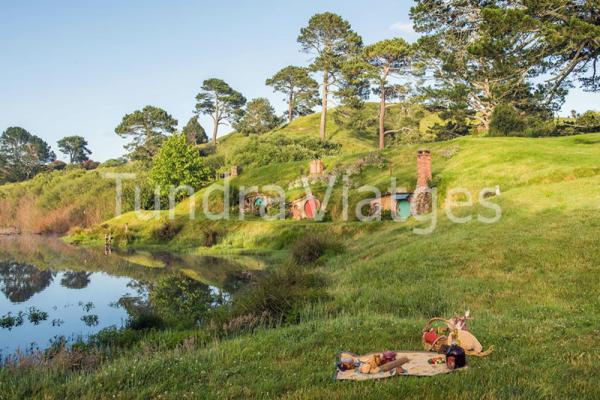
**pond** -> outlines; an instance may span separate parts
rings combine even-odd
[[[132,305],[145,302],[156,281],[176,273],[194,280],[206,289],[223,297],[237,289],[253,272],[263,268],[261,260],[248,257],[227,258],[145,251],[115,251],[106,255],[102,249],[82,248],[66,244],[57,237],[19,235],[0,237],[0,359],[16,352],[48,347],[52,341],[62,337],[68,340],[84,339],[104,328],[124,326],[129,319]]]

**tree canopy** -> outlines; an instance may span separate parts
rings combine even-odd
[[[362,45],[362,38],[352,30],[350,23],[338,15],[330,12],[320,13],[311,17],[307,26],[301,29],[300,34],[297,39],[302,49],[306,53],[314,55],[313,61],[310,67],[313,71],[321,71],[323,75],[322,80],[322,111],[320,127],[320,136],[323,141],[326,137],[326,122],[328,103],[328,97],[331,87],[335,84],[343,63],[350,57],[358,53]]]
[[[44,140],[30,133],[26,130],[20,127],[9,127],[4,131],[0,137],[0,154],[1,180],[11,182],[21,181],[33,177],[37,172],[41,171],[46,164],[56,160],[55,154]]]
[[[88,145],[87,141],[81,136],[68,136],[61,139],[57,142],[59,151],[69,157],[69,161],[71,164],[76,163],[80,163],[89,159],[89,155],[91,154],[91,150],[87,147]]]
[[[274,109],[266,98],[257,98],[252,100],[247,104],[246,109],[242,117],[234,124],[234,128],[245,135],[254,134],[259,134],[267,132],[278,126],[283,121],[275,113]]]
[[[433,89],[425,88],[426,95],[435,106],[448,109],[449,103],[454,103],[452,107],[462,112],[447,115],[458,125],[465,123],[465,117],[475,120],[482,129],[488,129],[493,111],[498,104],[515,101],[524,93],[529,93],[528,99],[534,98],[533,87],[527,80],[543,60],[543,45],[531,33],[536,22],[521,9],[508,7],[501,8],[497,6],[503,1],[473,0],[452,0],[448,1],[428,0],[419,0],[411,12],[415,30],[427,34],[419,40],[421,60],[429,66],[432,74],[437,81],[437,86]]]
[[[208,137],[204,128],[200,124],[197,116],[192,116],[189,120],[185,126],[182,131],[185,136],[189,144],[193,145],[198,144],[203,144],[208,142]]]
[[[379,148],[384,149],[386,131],[385,126],[386,101],[390,99],[399,97],[407,92],[405,86],[398,84],[391,85],[388,80],[392,77],[398,79],[405,78],[410,72],[412,62],[413,52],[413,47],[403,39],[398,38],[380,41],[364,48],[362,56],[368,67],[367,76],[374,86],[374,93],[380,95],[379,128]]]
[[[281,92],[286,96],[286,100],[288,107],[287,119],[289,123],[293,120],[295,116],[298,116],[310,114],[319,101],[318,84],[310,75],[308,69],[295,66],[287,66],[279,71],[272,77],[266,80],[266,85],[273,87],[274,91]]]
[[[182,186],[187,186],[196,189],[203,187],[209,180],[209,170],[205,165],[203,159],[195,148],[189,145],[185,134],[174,134],[165,140],[160,150],[154,159],[149,177],[152,184],[160,186],[162,194],[168,194],[170,189]],[[180,191],[175,194],[178,201],[189,194],[185,191]]]
[[[220,79],[211,78],[204,81],[200,92],[196,97],[197,103],[195,107],[195,112],[199,114],[205,114],[210,116],[213,122],[212,142],[216,145],[219,126],[227,123],[232,124],[239,118],[242,112],[242,108],[246,102],[245,97],[239,92],[230,87],[226,82]]]
[[[600,87],[600,76],[597,69],[600,55],[600,8],[597,0],[583,0],[579,1],[567,0],[522,0],[521,5],[524,11],[538,23],[536,35],[544,43],[545,51],[548,56],[546,65],[552,77],[547,81],[549,87],[547,100],[551,100],[555,93],[561,88],[569,85],[571,76],[579,80],[585,90],[598,91]]]
[[[122,119],[121,123],[115,128],[115,132],[122,137],[131,137],[132,141],[124,147],[129,151],[129,157],[134,160],[150,161],[158,152],[162,143],[168,134],[175,132],[178,121],[164,110],[158,107],[148,105],[141,110],[137,110],[130,114],[126,114]]]

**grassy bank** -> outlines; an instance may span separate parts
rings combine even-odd
[[[139,172],[140,168],[133,164],[116,167],[101,167],[95,170],[86,170],[72,165],[65,170],[42,173],[30,180],[0,186],[0,228],[14,228],[24,233],[65,233],[73,227],[90,227],[98,224],[115,214],[115,179],[107,178],[107,174],[122,173],[136,173],[138,180],[129,180],[124,182],[124,189],[132,192],[134,184],[145,180],[145,174]],[[134,209],[132,203],[123,205],[125,210]]]
[[[342,254],[327,256],[312,267],[304,267],[324,277],[327,297],[303,305],[295,322],[229,336],[206,336],[205,330],[149,333],[131,347],[86,372],[28,368],[0,371],[0,398],[328,398],[599,398],[600,354],[597,344],[600,301],[597,295],[600,253],[600,134],[546,139],[494,138],[467,138],[432,145],[434,177],[441,195],[436,228],[431,235],[416,235],[412,228],[429,226],[431,222],[341,222],[247,221],[211,222],[186,219],[187,203],[177,206],[178,231],[166,241],[157,236],[167,218],[144,221],[131,212],[73,238],[93,242],[110,229],[120,236],[126,222],[132,245],[158,245],[187,248],[191,251],[281,251],[285,256],[296,238],[304,234],[320,233],[339,239],[345,249]],[[493,355],[483,359],[469,358],[471,368],[456,374],[420,379],[400,377],[378,382],[350,383],[332,381],[334,354],[343,350],[359,353],[388,349],[420,349],[420,330],[430,317],[459,314],[470,308],[473,318],[471,329],[485,346],[494,345]],[[372,182],[383,187],[389,183],[389,164],[401,183],[414,186],[414,146],[385,151],[386,167],[368,166],[353,178],[360,184]],[[239,184],[283,183],[299,174],[295,165],[265,166],[236,178]],[[455,211],[462,216],[472,215],[472,221],[462,224],[451,223],[441,207],[452,187],[464,187],[472,193],[476,204]],[[495,224],[481,223],[476,217],[494,214],[476,202],[480,188],[500,186],[501,195],[487,199],[502,208],[502,218]],[[361,154],[324,161],[329,165],[357,162]],[[211,247],[205,246],[204,232],[219,230],[218,241]],[[333,193],[332,209],[339,210],[339,194]],[[352,194],[352,205],[360,199],[359,194]]]

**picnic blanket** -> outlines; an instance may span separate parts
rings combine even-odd
[[[364,374],[360,372],[358,367],[354,369],[344,371],[337,368],[334,376],[334,380],[352,380],[359,381],[388,378],[396,375],[415,376],[431,376],[449,373],[457,370],[451,370],[445,364],[430,364],[427,360],[442,356],[433,352],[413,351],[396,351],[397,357],[405,357],[410,360],[398,368],[385,372],[380,372],[373,374]],[[348,352],[338,353],[338,360],[345,357],[353,357],[357,363],[364,363],[369,361],[376,354],[382,353],[371,353],[363,355],[357,355]]]

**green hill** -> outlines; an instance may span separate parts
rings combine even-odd
[[[79,227],[86,228],[94,226],[114,215],[115,205],[115,181],[104,176],[113,173],[135,173],[138,179],[124,181],[124,187],[129,193],[123,204],[123,211],[133,210],[133,186],[146,181],[147,169],[134,163],[114,167],[102,166],[95,170],[89,171],[76,167],[69,167],[65,170],[42,173],[28,181],[0,186],[0,228],[16,228],[21,231],[38,233],[43,232],[64,233],[73,228]],[[340,156],[349,156],[374,150],[377,145],[377,133],[375,128],[370,132],[357,133],[338,127],[332,112],[328,118],[328,131],[330,141],[341,145]],[[320,114],[313,114],[308,116],[298,118],[292,123],[264,135],[265,138],[276,135],[283,135],[294,138],[308,137],[319,138],[318,129]],[[247,143],[251,138],[235,132],[220,139],[217,154],[224,156],[229,164],[232,155]],[[435,121],[435,115],[424,112],[420,127],[423,131]],[[376,105],[368,103],[364,112],[376,116]],[[245,176],[250,180],[260,176],[268,170],[259,170],[257,174],[251,171]],[[288,171],[306,163],[291,163],[285,166]],[[399,112],[399,106],[394,106],[389,113],[393,116]],[[420,108],[413,107],[412,112]],[[284,182],[283,176],[278,182]]]
[[[73,166],[64,170],[42,173],[27,181],[0,186],[0,228],[16,229],[23,232],[36,233],[65,233],[73,227],[87,227],[94,226],[115,214],[115,180],[106,176],[115,173],[137,173],[137,179],[124,181],[123,186],[126,191],[133,192],[134,185],[144,180],[147,174],[135,164],[112,167],[103,166],[94,170],[87,170]],[[133,202],[123,204],[124,211],[133,210]]]
[[[600,299],[597,295],[600,254],[600,133],[545,139],[472,137],[428,144],[433,158],[433,181],[439,192],[434,229],[429,235],[416,234],[414,229],[432,227],[432,220],[399,222],[342,222],[341,185],[335,186],[330,203],[331,222],[293,221],[265,221],[252,217],[227,221],[189,220],[187,214],[191,198],[178,205],[171,223],[165,210],[154,220],[130,212],[69,238],[73,241],[95,243],[109,230],[115,233],[118,244],[180,248],[207,253],[268,252],[284,263],[295,240],[304,235],[319,234],[338,239],[345,249],[342,254],[328,254],[315,265],[306,268],[324,277],[326,298],[298,306],[296,322],[225,337],[213,337],[203,330],[154,332],[91,371],[0,370],[0,389],[8,397],[97,397],[180,397],[191,393],[218,398],[591,398],[600,396],[596,382],[600,379],[597,316],[600,312]],[[460,373],[421,379],[399,377],[375,383],[334,383],[331,379],[335,354],[340,351],[360,353],[390,349],[421,349],[421,329],[430,317],[460,314],[470,308],[472,330],[486,348],[492,344],[496,350],[488,358],[469,358],[470,368]],[[340,130],[337,140],[353,149],[323,160],[328,171],[359,171],[351,176],[350,213],[359,201],[373,195],[356,191],[359,185],[372,184],[384,191],[393,175],[401,186],[414,189],[417,145],[400,145],[384,150],[373,163],[365,162],[374,148]],[[307,170],[307,161],[253,167],[232,180],[233,187],[277,184],[287,187]],[[465,200],[448,194],[452,188],[463,188],[473,196],[473,205],[453,209],[454,214],[472,219],[463,223],[452,223],[444,209],[450,199]],[[489,225],[477,217],[492,217],[494,211],[480,203],[478,196],[482,188],[499,186],[501,193],[486,200],[501,207],[502,217]],[[304,125],[314,136],[316,116],[309,116],[283,129],[300,136]],[[219,151],[226,152],[247,138],[235,134],[223,139]],[[215,232],[218,244],[207,248],[205,236]],[[161,236],[165,224],[174,224],[173,236]],[[301,187],[286,192],[289,200],[302,194]],[[223,203],[211,196],[211,206],[219,210]],[[312,188],[321,197],[325,191],[323,183]],[[200,206],[206,188],[194,196]]]
[[[172,244],[194,243],[193,238],[209,225],[222,231],[219,249],[287,249],[294,237],[306,232],[319,232],[338,237],[346,248],[344,254],[328,256],[313,269],[327,278],[327,299],[301,308],[297,324],[262,329],[230,338],[206,339],[201,332],[149,334],[137,347],[89,372],[30,372],[17,376],[3,369],[0,381],[9,398],[41,393],[92,398],[100,389],[105,396],[178,397],[186,393],[208,393],[217,398],[255,398],[267,396],[281,398],[464,398],[597,398],[600,351],[596,345],[597,325],[593,316],[600,314],[600,302],[597,293],[600,238],[600,133],[578,136],[546,139],[496,138],[465,138],[432,145],[434,174],[441,188],[464,187],[476,196],[481,187],[501,186],[501,195],[488,199],[502,207],[502,218],[495,224],[480,223],[476,215],[489,216],[490,210],[477,205],[465,207],[460,214],[474,217],[466,224],[451,223],[440,208],[436,229],[430,235],[417,235],[411,230],[431,222],[318,223],[287,221],[186,222]],[[471,328],[485,346],[494,345],[495,349],[489,358],[469,358],[470,370],[441,377],[417,379],[400,377],[375,383],[332,383],[334,355],[343,349],[359,353],[388,349],[421,349],[420,331],[429,317],[459,314],[468,308],[472,313]],[[415,145],[385,151],[395,173],[409,184],[414,180]],[[268,173],[293,166],[270,166],[238,178],[241,184],[257,178],[259,184],[269,182]],[[127,220],[141,241],[151,229],[127,215],[107,223],[115,228]],[[362,171],[361,181],[385,182],[390,170],[371,166]],[[187,335],[196,337],[196,345],[178,345]],[[182,218],[183,205],[176,212]]]
[[[353,154],[367,152],[377,149],[378,143],[377,117],[379,105],[374,103],[366,103],[362,116],[364,119],[371,118],[373,123],[367,128],[354,131],[339,125],[335,116],[336,109],[331,110],[327,118],[327,140],[340,145],[342,154]],[[320,112],[306,116],[297,118],[290,123],[267,134],[272,135],[280,134],[295,138],[306,137],[319,138],[319,132]],[[387,117],[398,126],[403,126],[402,116],[418,114],[416,118],[419,123],[418,129],[423,133],[436,122],[440,121],[436,114],[431,113],[416,105],[405,106],[405,111],[402,104],[397,104],[389,107]],[[234,152],[246,143],[251,138],[235,131],[219,139],[218,153],[230,159]]]

